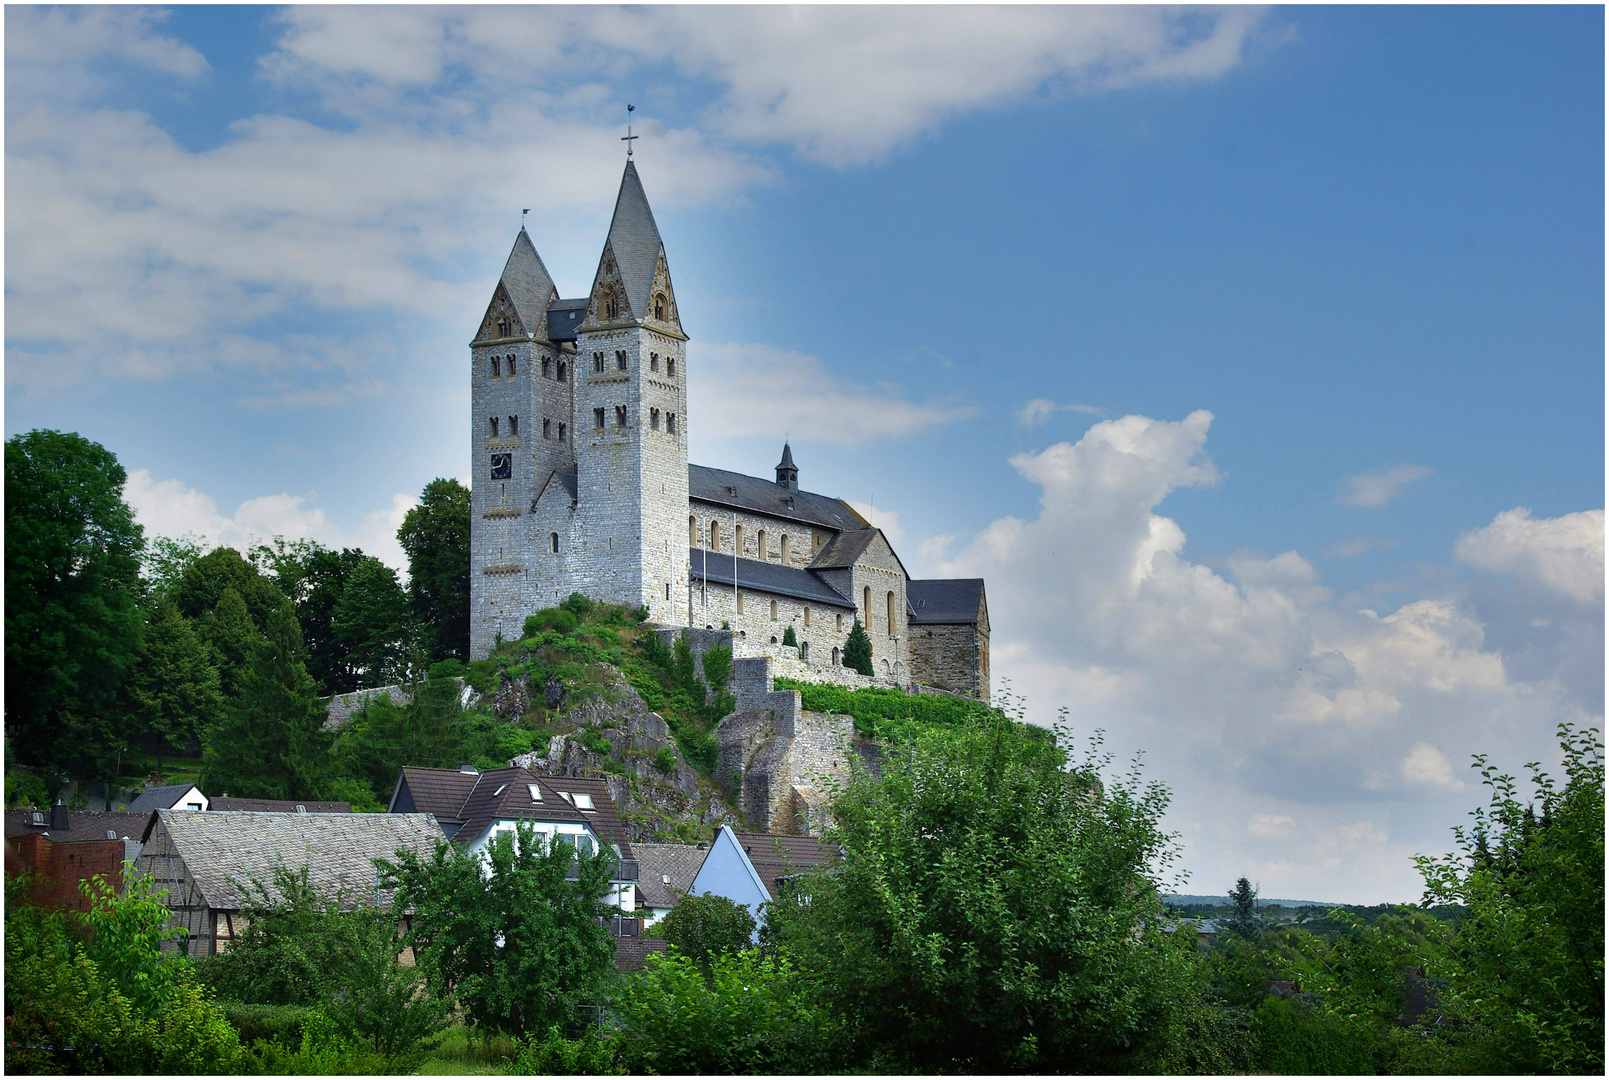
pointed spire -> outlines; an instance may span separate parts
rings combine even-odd
[[[522,223],[500,279],[500,284],[508,296],[525,332],[545,337],[545,317],[548,306],[557,295],[554,284]]]
[[[791,447],[786,440],[781,460],[776,467],[776,484],[792,491],[798,491],[798,470],[794,462],[791,452]]]
[[[650,296],[658,263],[663,251],[663,244],[634,163],[627,160],[607,240],[619,270],[632,315],[639,321],[649,315]]]

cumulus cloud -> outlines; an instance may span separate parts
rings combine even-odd
[[[1431,475],[1431,470],[1423,466],[1411,465],[1401,465],[1377,472],[1357,475],[1346,479],[1343,491],[1336,498],[1338,504],[1370,508],[1376,508],[1386,505],[1400,495],[1408,484]]]
[[[1099,416],[1105,416],[1104,411],[1094,406],[1077,404],[1060,404],[1048,399],[1039,398],[1031,401],[1018,413],[1019,424],[1031,429],[1046,421],[1057,412],[1062,411],[1073,412]]]
[[[1568,514],[1555,518],[1533,519],[1529,508],[1519,508],[1499,513],[1489,525],[1462,533],[1453,550],[1459,560],[1478,570],[1507,575],[1584,605],[1602,602],[1604,593],[1605,514],[1601,509]]]
[[[393,493],[388,505],[367,512],[360,526],[350,535],[339,528],[315,502],[315,496],[282,493],[260,496],[241,503],[231,517],[223,515],[212,498],[177,479],[155,480],[147,469],[138,469],[128,474],[123,494],[148,536],[197,537],[208,547],[228,546],[243,550],[280,536],[288,540],[310,539],[331,548],[357,547],[405,573],[408,564],[395,534],[407,512],[417,503],[415,496]]]
[[[987,577],[991,604],[992,667],[1028,698],[1032,715],[1043,721],[1066,703],[1078,728],[1105,727],[1114,746],[1147,750],[1157,774],[1175,784],[1179,817],[1209,823],[1188,845],[1197,870],[1229,882],[1252,867],[1280,888],[1326,889],[1332,897],[1410,898],[1418,893],[1410,855],[1445,845],[1445,830],[1468,810],[1457,772],[1475,751],[1509,764],[1551,757],[1551,729],[1559,719],[1591,722],[1595,717],[1556,679],[1516,679],[1480,616],[1456,596],[1423,596],[1384,612],[1339,604],[1300,552],[1234,551],[1221,574],[1187,556],[1184,527],[1155,509],[1175,489],[1214,485],[1222,479],[1205,451],[1212,416],[1203,410],[1176,422],[1133,416],[1098,422],[1076,443],[1064,442],[1011,459],[1020,474],[1041,487],[1038,516],[999,518],[935,567],[940,574]]]
[[[876,507],[866,502],[848,500],[848,504],[872,525],[882,530],[889,542],[897,548],[900,542],[904,539],[905,531],[901,525],[896,511]]]
[[[695,343],[689,346],[689,362],[699,366],[699,378],[691,384],[689,407],[707,433],[717,436],[774,436],[780,431],[811,432],[816,440],[852,448],[876,440],[903,438],[975,414],[976,409],[960,405],[913,402],[889,387],[870,388],[836,380],[815,357],[758,344],[733,343],[706,345]]]

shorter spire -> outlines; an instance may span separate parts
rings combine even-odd
[[[776,484],[792,491],[798,491],[798,470],[792,457],[790,444],[785,441],[781,460],[776,467]]]

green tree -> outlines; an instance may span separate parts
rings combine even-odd
[[[470,580],[470,491],[456,480],[438,478],[425,485],[418,504],[408,512],[396,535],[409,559],[411,601],[416,615],[429,629],[432,638],[431,657],[434,661],[452,657],[469,661]]]
[[[781,641],[781,645],[797,647],[798,643],[797,637],[794,626],[791,623],[785,630]]]
[[[842,656],[842,666],[858,672],[863,675],[871,677],[874,673],[871,641],[860,621],[857,617],[846,640]]]
[[[56,771],[106,767],[117,740],[104,729],[119,691],[138,654],[143,622],[139,570],[144,534],[120,494],[127,476],[113,453],[77,434],[38,429],[7,440],[5,496],[5,723],[11,747],[22,760]]]
[[[219,547],[189,563],[169,593],[170,598],[186,618],[199,619],[213,612],[218,606],[226,590],[233,589],[239,596],[254,627],[260,632],[265,631],[270,614],[287,606],[288,599],[271,580],[233,548]]]
[[[823,997],[786,957],[763,957],[754,950],[715,956],[707,973],[687,955],[652,956],[645,972],[625,978],[616,1005],[624,1031],[626,1065],[634,1072],[662,1074],[808,1074],[826,1069],[841,1022],[823,1006]]]
[[[613,972],[614,946],[602,922],[615,910],[605,904],[614,857],[609,851],[580,853],[562,840],[550,844],[525,821],[513,832],[493,836],[481,856],[461,856],[443,841],[429,858],[400,849],[395,863],[381,862],[384,885],[396,888],[396,911],[411,910],[411,929],[405,938],[437,990],[455,996],[472,1024],[519,1036],[545,1032],[553,1025],[572,1031],[583,1017],[583,1007],[604,1005]]]
[[[332,626],[336,641],[347,649],[347,661],[361,685],[371,687],[405,682],[425,657],[420,655],[421,631],[412,614],[407,597],[398,581],[396,571],[372,557],[365,557],[350,573],[333,613]]]
[[[287,799],[320,797],[329,783],[330,734],[323,727],[328,714],[304,665],[299,632],[287,603],[269,613],[266,635],[256,642],[237,697],[226,703],[221,719],[204,737],[202,784],[206,789],[235,796]]]
[[[278,539],[273,546],[261,545],[252,552],[259,562],[272,568],[274,582],[294,605],[308,656],[307,667],[323,694],[346,693],[360,688],[359,676],[350,661],[351,644],[338,639],[334,628],[336,608],[354,572],[371,560],[359,549],[347,548],[335,552],[307,539],[290,544]]]
[[[1427,966],[1427,973],[1447,980],[1437,1002],[1450,1021],[1451,1041],[1461,1053],[1455,1068],[1470,1072],[1600,1074],[1604,1071],[1604,746],[1598,729],[1559,725],[1566,780],[1563,788],[1536,764],[1530,766],[1533,796],[1522,799],[1517,780],[1475,757],[1490,795],[1488,806],[1475,810],[1472,829],[1455,828],[1459,851],[1441,858],[1420,857],[1417,861],[1426,883],[1426,903],[1462,904],[1467,910],[1444,963]]]
[[[205,553],[200,538],[188,534],[180,538],[156,536],[150,537],[142,559],[142,572],[152,596],[160,597],[169,595],[183,577],[188,568]]]
[[[232,587],[224,587],[215,607],[192,621],[197,634],[206,644],[219,677],[220,692],[225,701],[232,701],[239,696],[244,678],[263,635],[253,621],[239,592]]]
[[[714,959],[752,947],[756,926],[755,919],[748,909],[723,896],[707,894],[683,897],[659,925],[662,936],[708,974]]]
[[[463,743],[459,723],[464,713],[459,704],[459,686],[452,678],[442,678],[415,685],[410,699],[400,706],[383,697],[368,701],[336,737],[335,756],[347,774],[366,783],[378,797],[388,798],[402,766],[450,767],[458,761]],[[503,764],[511,755],[503,755]]]
[[[130,679],[129,690],[139,728],[158,736],[159,755],[164,745],[182,748],[193,739],[197,739],[218,716],[223,700],[213,653],[171,601],[165,597],[159,598],[145,632],[140,662]]]
[[[858,1067],[919,1071],[1127,1072],[1163,1066],[1181,1051],[1182,1030],[1200,1004],[1194,943],[1163,932],[1155,877],[1177,854],[1159,823],[1169,795],[1159,784],[1142,785],[1137,773],[1104,782],[1097,771],[1110,760],[1091,756],[1070,772],[1061,746],[1024,737],[1003,720],[917,736],[885,757],[880,780],[858,772],[833,804],[836,823],[826,836],[843,851],[832,872],[809,875],[798,888],[807,901],[772,905],[773,940],[826,985],[831,1013],[846,1017]]]
[[[1257,890],[1246,877],[1241,877],[1228,894],[1233,910],[1233,916],[1226,921],[1229,929],[1247,938],[1255,937],[1261,930],[1261,921],[1256,911],[1257,899]]]

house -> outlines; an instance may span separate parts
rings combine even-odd
[[[127,804],[126,811],[132,813],[148,814],[159,809],[182,809],[206,811],[211,802],[193,783],[149,788]]]
[[[14,875],[30,869],[37,875],[33,891],[35,903],[81,911],[89,910],[89,900],[79,891],[79,884],[100,874],[120,893],[123,887],[125,863],[137,859],[148,814],[108,812],[69,812],[59,799],[51,811],[5,810],[6,872]]]
[[[290,813],[352,813],[350,803],[342,801],[283,800],[229,797],[225,794],[211,799],[207,809],[211,811],[244,811]]]
[[[602,780],[540,777],[519,766],[481,772],[463,764],[457,770],[404,767],[400,772],[387,810],[392,813],[426,813],[434,816],[442,833],[466,854],[480,854],[495,836],[513,832],[521,822],[527,822],[545,839],[563,838],[582,851],[611,850],[617,855],[612,903],[623,912],[635,913],[638,870],[630,842],[605,784]]]
[[[240,913],[247,904],[247,891],[260,884],[273,898],[275,868],[307,872],[310,883],[324,896],[338,898],[344,909],[370,905],[386,909],[392,898],[391,891],[381,889],[376,859],[394,859],[399,849],[408,849],[427,859],[440,839],[441,831],[429,814],[298,813],[159,809],[149,816],[136,866],[167,892],[164,902],[171,912],[171,924],[185,932],[181,940],[163,944],[196,957],[217,955],[241,929]]]
[[[711,894],[723,896],[749,909],[760,921],[762,905],[791,894],[796,877],[830,864],[837,856],[836,850],[818,840],[807,837],[735,832],[728,826],[721,826],[687,892],[693,895]]]
[[[708,844],[639,843],[632,846],[639,865],[639,879],[637,885],[638,909],[647,926],[652,926],[669,913],[681,897],[688,894],[708,852]]]

